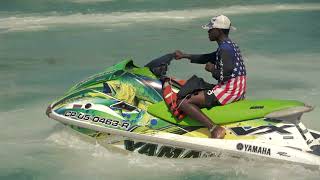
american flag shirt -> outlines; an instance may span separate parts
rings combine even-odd
[[[216,52],[216,58],[215,63],[216,67],[216,71],[220,72],[220,77],[218,77],[218,85],[214,86],[212,90],[207,92],[209,95],[214,94],[222,105],[234,102],[245,98],[246,86],[246,70],[240,50],[237,44],[233,42],[229,39],[227,39],[220,44]],[[231,70],[231,74],[226,75],[223,71],[225,70],[223,60],[221,56],[221,52],[222,50],[230,55],[232,60],[233,70]]]

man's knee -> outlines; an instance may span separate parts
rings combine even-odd
[[[199,105],[202,105],[203,104],[205,99],[204,96],[203,91],[201,91],[197,92],[198,93],[192,95],[190,99],[191,103]]]
[[[179,99],[177,102],[177,103],[179,107],[183,107],[190,104],[190,103],[189,99],[185,98],[183,99]]]
[[[192,96],[184,98],[185,99],[178,100],[178,104],[181,106],[183,106],[191,104],[198,106],[202,103],[200,101],[199,103],[199,98],[196,98],[196,97],[192,95]]]

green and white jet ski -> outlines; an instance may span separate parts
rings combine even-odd
[[[302,124],[301,119],[303,113],[311,111],[312,107],[298,101],[269,99],[259,100],[244,100],[227,105],[201,110],[207,115],[213,119],[214,123],[226,127],[226,135],[224,139],[212,139],[206,127],[194,120],[187,117],[178,121],[172,116],[162,98],[162,83],[148,68],[135,66],[131,60],[124,60],[100,73],[90,77],[74,86],[63,96],[49,106],[46,113],[49,117],[62,123],[80,133],[92,138],[101,144],[125,152],[134,152],[150,156],[173,158],[195,158],[229,156],[237,158],[256,159],[271,161],[281,161],[289,163],[302,164],[308,166],[320,166],[320,132],[308,129]]]

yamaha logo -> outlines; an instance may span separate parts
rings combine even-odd
[[[162,157],[171,158],[194,158],[215,157],[220,157],[222,153],[218,152],[207,152],[199,151],[177,147],[168,146],[159,144],[156,144],[141,142],[130,140],[125,140],[124,143],[124,147],[126,150],[136,152],[150,156]]]
[[[236,147],[237,149],[237,150],[241,151],[244,150],[246,152],[254,153],[264,155],[269,155],[270,157],[271,153],[271,149],[266,147],[262,147],[253,145],[238,143]]]
[[[236,147],[238,151],[239,149],[240,151],[243,150],[243,146],[244,147],[242,143],[238,143]]]

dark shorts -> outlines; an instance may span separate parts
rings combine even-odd
[[[212,90],[204,90],[205,102],[205,107],[207,108],[211,108],[215,106],[221,106],[221,104],[218,100],[214,93],[213,94]]]
[[[212,88],[216,85],[205,82],[202,78],[200,78],[194,75],[182,86],[178,94],[178,99],[182,99],[186,97],[188,97],[186,96],[192,94],[196,95],[198,92],[203,91],[204,91],[205,101],[205,106],[206,108],[210,108],[216,106],[220,106],[221,104],[213,93],[210,93]]]

